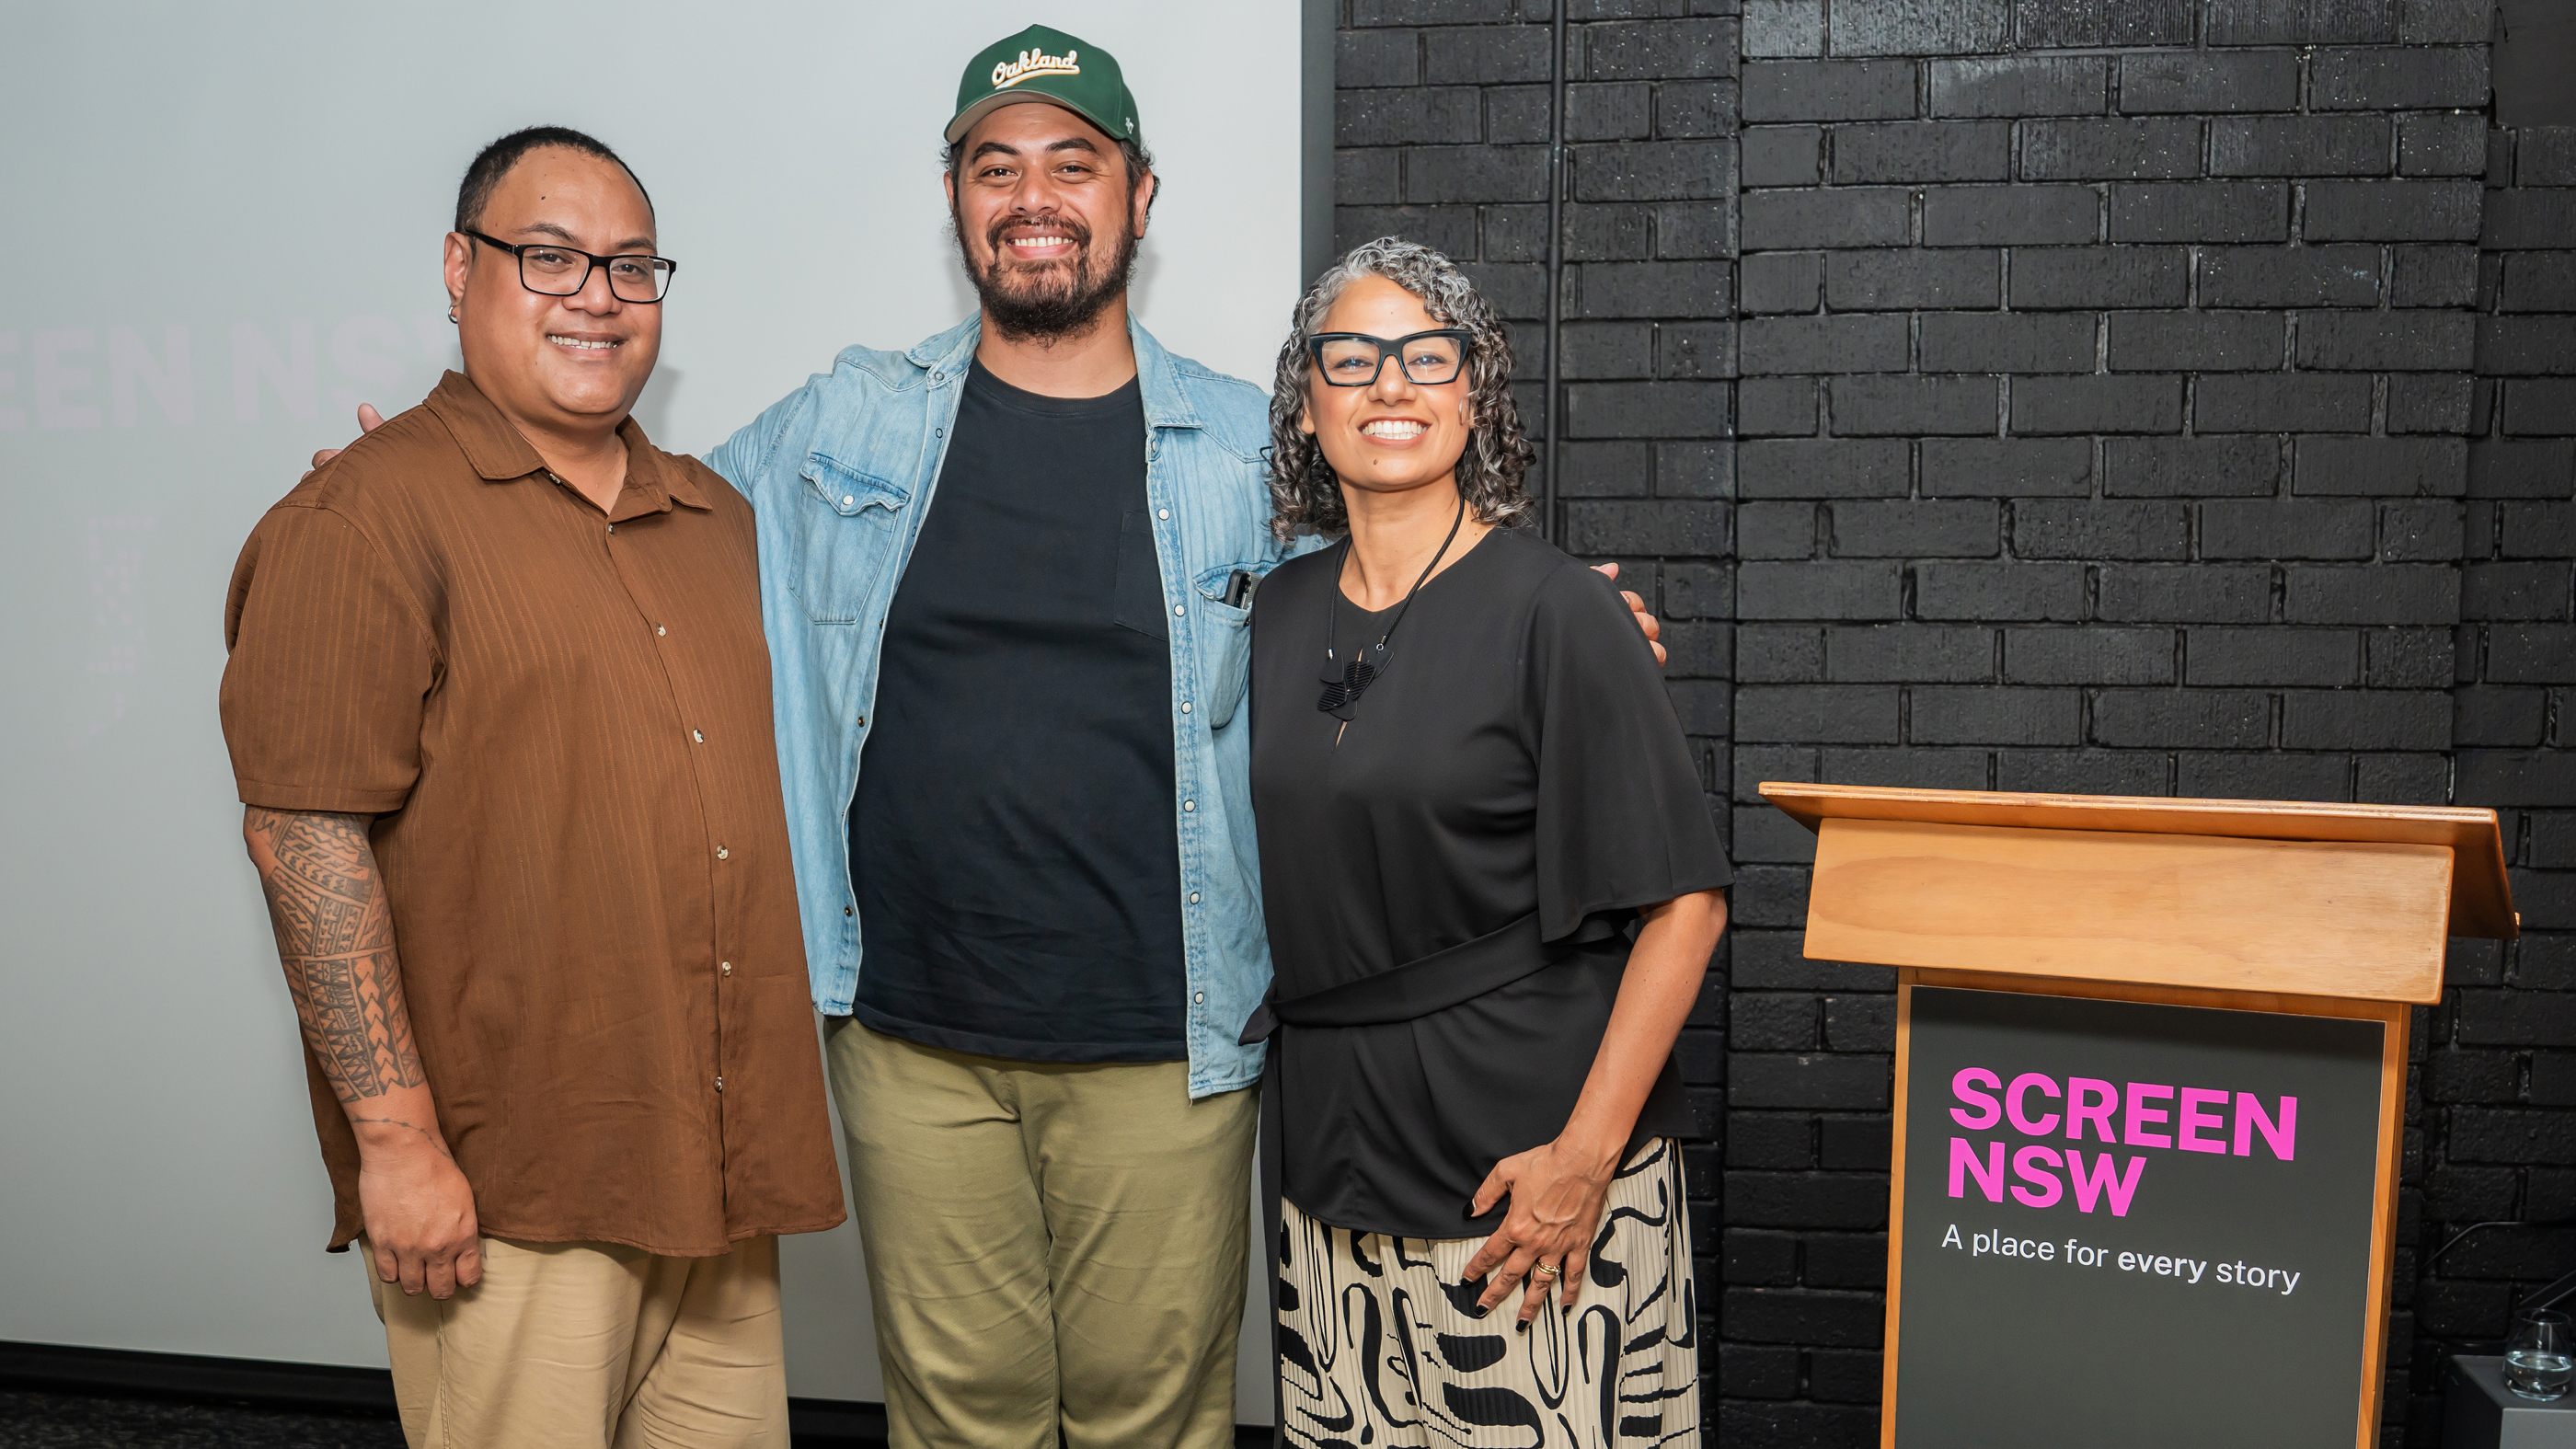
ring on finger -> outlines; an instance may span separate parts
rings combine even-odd
[[[1546,1263],[1538,1263],[1532,1268],[1533,1275],[1552,1280],[1556,1279],[1560,1274],[1560,1270],[1557,1265]]]

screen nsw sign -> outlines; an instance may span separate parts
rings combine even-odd
[[[1893,1441],[1900,1449],[2257,1444],[2276,1449],[2354,1445],[2370,1353],[2369,1310],[2386,1024],[2381,1021],[1919,986],[1909,995]]]

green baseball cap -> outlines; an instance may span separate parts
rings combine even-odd
[[[1015,103],[1046,102],[1074,111],[1116,140],[1139,140],[1135,103],[1114,57],[1066,33],[1043,26],[1032,26],[983,50],[968,65],[960,83],[956,113],[945,129],[945,139],[953,144],[988,112]]]

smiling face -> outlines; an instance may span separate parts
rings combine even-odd
[[[1131,182],[1116,141],[1069,110],[1042,101],[1002,106],[986,115],[957,143],[961,163],[948,180],[952,214],[965,265],[992,325],[1011,338],[1051,339],[1083,331],[1125,290],[1155,184],[1150,173]]]
[[[1429,386],[1412,382],[1391,357],[1369,387],[1331,387],[1310,361],[1300,431],[1314,435],[1344,490],[1391,493],[1453,484],[1455,469],[1470,440],[1469,370],[1462,367],[1453,381]],[[1370,275],[1353,279],[1319,321],[1315,331],[1361,333],[1388,341],[1452,325],[1432,315],[1414,295],[1385,277]]]
[[[613,429],[626,416],[654,368],[661,336],[662,306],[624,301],[611,292],[607,271],[594,268],[579,294],[562,297],[543,295],[524,287],[516,257],[456,232],[447,236],[447,284],[456,309],[466,372],[489,399],[515,421],[572,437]],[[617,163],[551,145],[528,152],[496,184],[474,228],[510,244],[557,243],[601,256],[654,252],[656,234],[649,204],[632,178]]]

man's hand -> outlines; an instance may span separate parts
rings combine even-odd
[[[425,1291],[443,1301],[482,1277],[479,1228],[470,1184],[433,1135],[386,1117],[354,1120],[361,1137],[360,1204],[366,1239],[378,1277],[414,1297]]]
[[[383,424],[384,418],[373,405],[362,403],[356,412],[362,434],[371,433]],[[344,448],[328,448],[316,452],[312,457],[309,472],[325,465],[342,452]]]
[[[1633,612],[1660,666],[1667,662],[1667,650],[1659,643],[1660,627],[1658,620],[1646,610],[1643,600],[1635,592],[1622,590],[1621,595]],[[1595,566],[1596,570],[1615,581],[1619,573],[1619,565],[1614,562]],[[316,466],[327,459],[328,454],[316,454]]]

